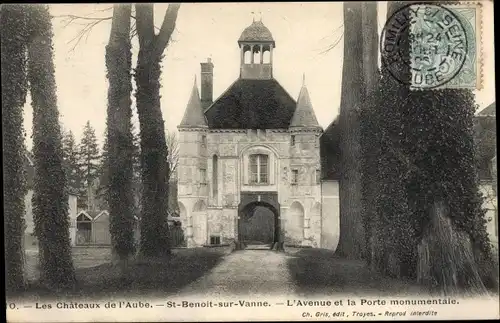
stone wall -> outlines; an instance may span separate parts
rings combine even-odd
[[[211,234],[221,236],[221,242],[225,243],[237,238],[237,209],[241,199],[241,192],[278,192],[278,199],[280,206],[282,229],[285,240],[293,244],[320,247],[322,239],[321,208],[321,187],[316,174],[320,169],[319,141],[317,133],[294,133],[294,146],[291,133],[285,130],[218,130],[206,133],[206,147],[201,146],[203,132],[189,131],[181,131],[178,174],[178,198],[181,206],[181,216],[187,237],[193,237],[192,246],[209,243]],[[269,183],[265,185],[249,183],[249,161],[248,156],[252,154],[267,154],[269,158]],[[194,205],[200,201],[205,201],[207,208],[194,212]],[[201,179],[197,174],[200,168],[206,169],[206,184]],[[297,170],[299,175],[297,183],[292,183],[292,170]]]
[[[340,234],[340,211],[339,188],[339,181],[322,181],[322,202],[321,219],[322,223],[321,240],[321,247],[327,249],[336,250],[339,242]]]
[[[498,245],[498,210],[497,212],[498,204],[497,197],[493,182],[491,181],[481,181],[479,188],[484,198],[483,207],[486,211],[485,217],[486,221],[486,228],[490,239],[492,243]]]

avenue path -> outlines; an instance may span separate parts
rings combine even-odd
[[[319,296],[365,296],[369,295],[388,296],[415,294],[422,294],[422,290],[410,282],[387,277],[371,272],[362,261],[344,259],[334,255],[333,251],[321,249],[306,249],[295,252],[279,252],[267,250],[248,250],[235,251],[225,257],[220,263],[205,274],[180,290],[176,295],[182,297],[187,296],[206,297],[249,296],[278,297],[282,299],[287,299],[304,296],[312,297]]]
[[[183,288],[176,296],[184,296],[195,295],[199,297],[221,297],[241,295],[250,296],[293,296],[295,288],[287,264],[288,255],[282,252],[278,252],[267,250],[243,250],[236,251],[225,257],[224,260],[205,275]]]

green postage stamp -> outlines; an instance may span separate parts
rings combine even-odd
[[[477,2],[447,4],[419,3],[404,6],[392,14],[386,23],[381,39],[381,52],[382,60],[390,74],[399,81],[410,86],[413,90],[453,88],[458,89],[481,89],[481,4]],[[409,37],[400,37],[405,34]]]

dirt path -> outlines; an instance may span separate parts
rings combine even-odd
[[[295,287],[291,278],[287,264],[287,259],[289,256],[284,253],[267,250],[244,250],[242,251],[236,251],[229,255],[217,266],[204,276],[182,289],[177,295],[184,296],[195,295],[201,297],[209,296],[214,297],[241,295],[252,296],[276,296],[294,295]]]

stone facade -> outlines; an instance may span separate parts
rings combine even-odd
[[[179,176],[179,202],[183,226],[188,228],[187,237],[194,239],[187,245],[201,245],[210,242],[208,237],[218,235],[222,244],[237,239],[238,208],[241,192],[278,192],[278,201],[280,205],[280,216],[285,235],[283,240],[292,244],[317,246],[321,245],[321,184],[317,177],[320,167],[319,144],[319,134],[270,130],[212,131],[180,131],[180,147],[178,172]],[[263,154],[269,156],[269,184],[252,184],[249,180],[249,156],[253,154]],[[291,171],[298,171],[297,183],[292,182]],[[206,136],[206,147],[202,142],[201,136]],[[295,135],[295,145],[291,145],[291,137]]]
[[[261,22],[255,22],[242,33],[238,42],[241,50],[240,78],[213,103],[211,97],[214,64],[209,60],[201,64],[201,99],[195,82],[179,131],[178,200],[182,225],[189,248],[209,244],[222,244],[240,240],[263,227],[266,234],[254,234],[268,240],[270,232],[274,232],[273,241],[297,246],[326,247],[336,247],[339,227],[339,211],[338,198],[333,202],[327,199],[329,207],[328,213],[323,211],[322,188],[326,188],[338,195],[338,182],[321,183],[320,138],[322,130],[317,122],[307,89],[304,82],[296,102],[272,76],[273,54],[265,61],[263,51],[273,51],[275,44],[270,32]],[[245,52],[252,50],[259,59],[245,61]],[[252,228],[245,227],[245,223],[256,222],[259,217],[262,221]],[[245,73],[246,70],[258,70],[264,68],[262,73]],[[256,211],[257,207],[264,207],[272,212]]]

